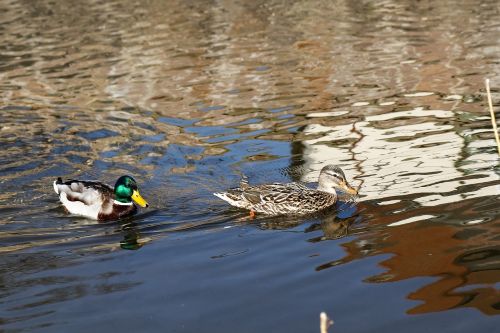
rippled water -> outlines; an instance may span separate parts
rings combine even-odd
[[[500,7],[497,1],[151,1],[44,1],[14,0],[0,2],[0,331],[88,332],[131,331],[154,332],[318,332],[318,314],[325,310],[335,321],[333,332],[492,332],[500,323],[500,218],[500,169],[485,97],[484,78],[490,77],[496,111],[500,101]],[[232,208],[210,194],[237,185],[243,173],[254,183],[297,180],[314,183],[322,166],[333,163],[343,167],[349,180],[361,190],[356,205],[339,204],[336,211],[308,218],[248,218],[247,212]],[[129,221],[102,224],[66,215],[51,187],[55,177],[99,179],[111,183],[124,173],[134,175],[151,206]]]

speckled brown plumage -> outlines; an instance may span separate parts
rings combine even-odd
[[[296,183],[283,184],[279,183],[268,184],[253,186],[249,186],[243,190],[239,188],[231,189],[225,194],[231,199],[243,203],[240,207],[252,210],[256,212],[265,213],[269,215],[291,214],[298,215],[309,214],[329,207],[335,203],[337,198],[335,194],[314,190],[300,184]]]
[[[256,212],[271,215],[304,215],[320,211],[334,205],[338,198],[336,190],[345,191],[352,194],[357,194],[357,191],[348,184],[346,180],[343,172],[339,167],[332,165],[328,165],[323,168],[320,173],[317,189],[312,189],[300,183],[288,183],[286,184],[278,183],[250,186],[247,180],[243,179],[240,184],[240,187],[231,189],[226,192],[213,193],[218,197],[224,200],[233,206],[248,209],[252,212]]]

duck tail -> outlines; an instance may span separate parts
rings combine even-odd
[[[231,205],[237,207],[243,207],[241,200],[242,199],[238,197],[227,192],[215,192],[217,193],[212,193],[216,196],[225,201]]]
[[[231,204],[231,205],[235,205],[235,200],[229,196],[229,193],[225,192],[217,192],[212,194],[223,200]]]
[[[58,185],[63,183],[62,178],[60,177],[58,177],[56,181],[53,182],[53,186],[56,193],[57,194],[61,193],[59,191]]]
[[[223,200],[227,201],[227,193],[223,192],[216,192],[212,194],[219,198]]]

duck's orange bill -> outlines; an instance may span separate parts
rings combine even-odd
[[[143,207],[148,207],[148,204],[144,198],[139,194],[138,190],[134,190],[132,196],[131,195],[132,200],[140,206]]]
[[[358,190],[353,187],[346,182],[344,183],[343,183],[341,187],[343,191],[347,193],[352,195],[356,195],[358,194]]]

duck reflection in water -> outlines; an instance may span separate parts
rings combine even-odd
[[[309,225],[304,231],[306,233],[322,230],[322,235],[309,239],[310,242],[317,242],[325,240],[330,240],[342,238],[348,236],[350,226],[356,221],[358,212],[356,203],[352,201],[347,202],[343,201],[337,203],[334,207],[309,216],[314,222]],[[267,217],[260,220],[259,227],[263,229],[282,230],[294,228],[304,222],[304,218],[276,217]]]
[[[121,230],[124,234],[123,238],[120,242],[120,248],[127,250],[137,250],[141,248],[145,243],[142,241],[140,241],[140,233],[137,228],[137,223],[130,222],[121,226]]]

